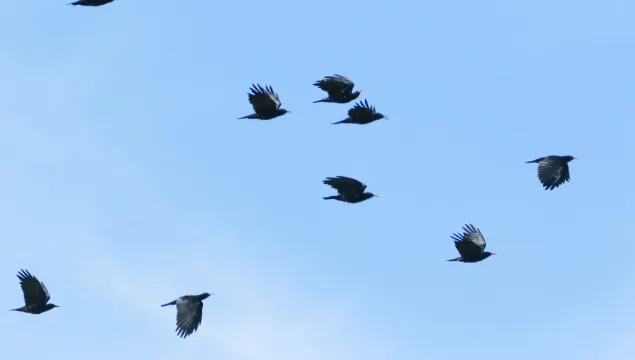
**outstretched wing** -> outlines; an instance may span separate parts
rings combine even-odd
[[[280,108],[281,102],[277,94],[273,90],[271,86],[265,86],[264,89],[261,85],[257,84],[252,86],[251,91],[253,92],[249,94],[249,101],[252,105],[253,108],[256,113],[263,112],[273,112]]]
[[[176,301],[177,313],[177,322],[176,320],[177,327],[176,329],[178,337],[185,338],[197,330],[202,321],[203,301],[184,299],[181,298]]]
[[[370,117],[377,112],[374,107],[369,105],[366,99],[357,103],[348,111],[348,114],[351,119],[362,119]]]
[[[17,276],[20,281],[21,287],[24,297],[25,305],[28,306],[33,305],[40,306],[44,306],[49,301],[50,297],[49,293],[44,284],[40,282],[37,278],[33,276],[26,270],[20,270],[17,275]]]
[[[354,86],[354,83],[346,77],[336,74],[333,76],[325,76],[325,78],[314,83],[314,85],[327,92],[331,96],[338,95],[342,93],[351,93]]]
[[[486,247],[486,243],[484,237],[479,229],[475,228],[472,224],[468,224],[463,227],[463,234],[458,234],[456,233],[452,235],[452,238],[455,242],[455,246],[458,251],[462,257],[471,257],[476,256],[482,253]]]
[[[558,187],[566,181],[570,180],[569,168],[567,163],[562,161],[558,158],[543,158],[538,165],[538,177],[546,190],[552,190]]]
[[[337,190],[339,194],[346,194],[363,193],[367,186],[363,183],[355,179],[349,177],[341,176],[337,176],[335,177],[330,177],[323,181],[323,183],[329,185],[333,188]]]

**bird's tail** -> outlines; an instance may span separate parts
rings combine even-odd
[[[462,258],[461,257],[457,257],[457,258],[446,260],[447,261],[451,261],[449,262],[454,261],[458,261]]]
[[[323,197],[324,200],[336,199],[339,197],[337,196],[330,196],[326,197]]]
[[[176,300],[173,301],[162,305],[160,306],[163,307],[170,305],[176,305]]]
[[[338,122],[332,123],[333,124],[349,123],[350,123],[350,119],[348,118],[343,120],[342,120]]]
[[[539,158],[531,161],[524,162],[527,163],[537,163],[543,158]]]
[[[238,118],[236,119],[254,119],[256,115],[257,114],[252,114]]]
[[[320,100],[318,100],[313,102],[313,103],[328,102],[329,97],[328,99],[328,97]]]

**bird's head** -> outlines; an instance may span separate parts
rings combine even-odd
[[[211,294],[206,292],[204,293],[203,293],[199,296],[200,300],[202,300],[208,298],[208,297],[213,295],[215,294]]]
[[[384,119],[388,120],[389,118],[388,116],[381,113],[377,113],[378,120],[379,119]]]
[[[568,155],[564,157],[564,160],[566,160],[566,162],[569,162],[573,160],[576,160],[579,159],[575,157],[570,155]]]
[[[373,193],[368,192],[367,194],[366,192],[367,197],[370,198],[375,197],[379,197],[379,196]]]
[[[57,305],[52,303],[48,303],[46,306],[47,309],[52,309],[60,306]]]
[[[490,252],[483,252],[484,257],[486,258],[493,255],[497,255],[496,253]]]
[[[292,112],[286,109],[279,109],[278,112],[282,115],[289,113],[290,113]]]
[[[351,94],[352,100],[354,100],[358,98],[361,94],[363,90],[358,90],[360,91],[356,91]]]

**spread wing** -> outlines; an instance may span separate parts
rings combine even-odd
[[[551,159],[545,158],[538,163],[538,177],[546,190],[552,190],[558,187],[566,181],[570,180],[569,168],[567,163],[563,162],[559,159]]]
[[[50,298],[48,291],[44,285],[37,278],[33,276],[26,270],[20,270],[17,275],[17,276],[20,281],[21,287],[24,297],[25,305],[27,306],[31,305],[42,306],[46,305]]]
[[[202,321],[203,302],[198,300],[178,299],[176,303],[177,311],[177,327],[176,329],[178,337],[185,338],[197,330]]]
[[[335,177],[330,177],[323,181],[323,183],[329,185],[333,188],[337,190],[339,194],[346,194],[363,193],[367,186],[361,182],[355,179],[349,177],[341,176],[337,176]]]
[[[354,86],[354,83],[346,77],[336,74],[333,76],[327,76],[322,80],[317,81],[314,85],[327,92],[330,96],[337,95],[343,93],[351,93]]]
[[[253,108],[256,113],[263,112],[273,112],[280,108],[281,102],[277,94],[273,90],[271,86],[265,86],[264,89],[261,85],[252,85],[251,91],[253,92],[249,94],[249,102],[251,103]]]
[[[463,227],[464,233],[462,234],[453,233],[452,239],[454,239],[456,248],[462,257],[471,257],[476,256],[480,254],[485,250],[486,244],[484,237],[479,229],[475,228],[473,225],[469,224]]]
[[[355,104],[348,112],[349,117],[353,119],[357,118],[358,119],[362,119],[370,117],[377,112],[374,107],[369,105],[366,99],[363,101],[361,101]]]

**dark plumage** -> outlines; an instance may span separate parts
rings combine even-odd
[[[256,113],[242,117],[238,119],[248,119],[269,120],[288,113],[289,111],[285,109],[280,109],[281,105],[281,102],[277,93],[275,93],[271,86],[266,86],[263,88],[260,84],[254,85],[252,83],[251,93],[248,94],[249,101]]]
[[[544,157],[542,157],[525,163],[538,163],[538,177],[545,190],[552,190],[558,187],[564,183],[570,181],[570,176],[568,163],[573,160],[576,160],[577,158],[569,155],[565,156],[560,156],[553,155]]]
[[[314,102],[315,103],[323,102],[332,103],[338,103],[342,104],[347,103],[358,98],[362,91],[358,91],[352,92],[354,85],[352,81],[345,77],[337,74],[333,76],[327,76],[323,79],[315,82],[313,85],[328,93],[328,97]]]
[[[76,5],[84,6],[88,6],[95,7],[105,5],[115,0],[79,0],[72,3],[67,4],[67,5],[71,5],[78,6]]]
[[[382,114],[377,112],[374,106],[369,106],[369,105],[366,99],[357,103],[348,111],[348,118],[338,122],[332,123],[335,124],[347,123],[356,124],[368,124],[377,120],[382,119],[388,119],[388,117]]]
[[[481,261],[496,253],[485,252],[486,242],[480,230],[470,224],[463,227],[464,233],[462,234],[453,234],[452,238],[455,242],[455,246],[461,256],[457,258],[448,260],[446,261],[458,261],[466,263],[473,263]]]
[[[333,199],[349,203],[358,203],[374,197],[379,197],[371,192],[365,192],[367,185],[355,179],[343,176],[337,176],[335,177],[329,177],[324,180],[323,183],[330,186],[338,191],[338,195],[326,197],[322,198],[326,200]]]
[[[13,311],[18,311],[33,314],[40,314],[59,306],[52,303],[48,303],[50,296],[47,289],[44,284],[26,270],[20,270],[17,275],[19,280],[24,297],[25,306],[10,310]]]
[[[203,302],[202,301],[214,294],[205,293],[198,295],[185,295],[171,302],[161,305],[163,307],[170,305],[176,305],[177,310],[176,325],[177,323],[176,331],[178,336],[185,338],[197,330],[202,321]]]

